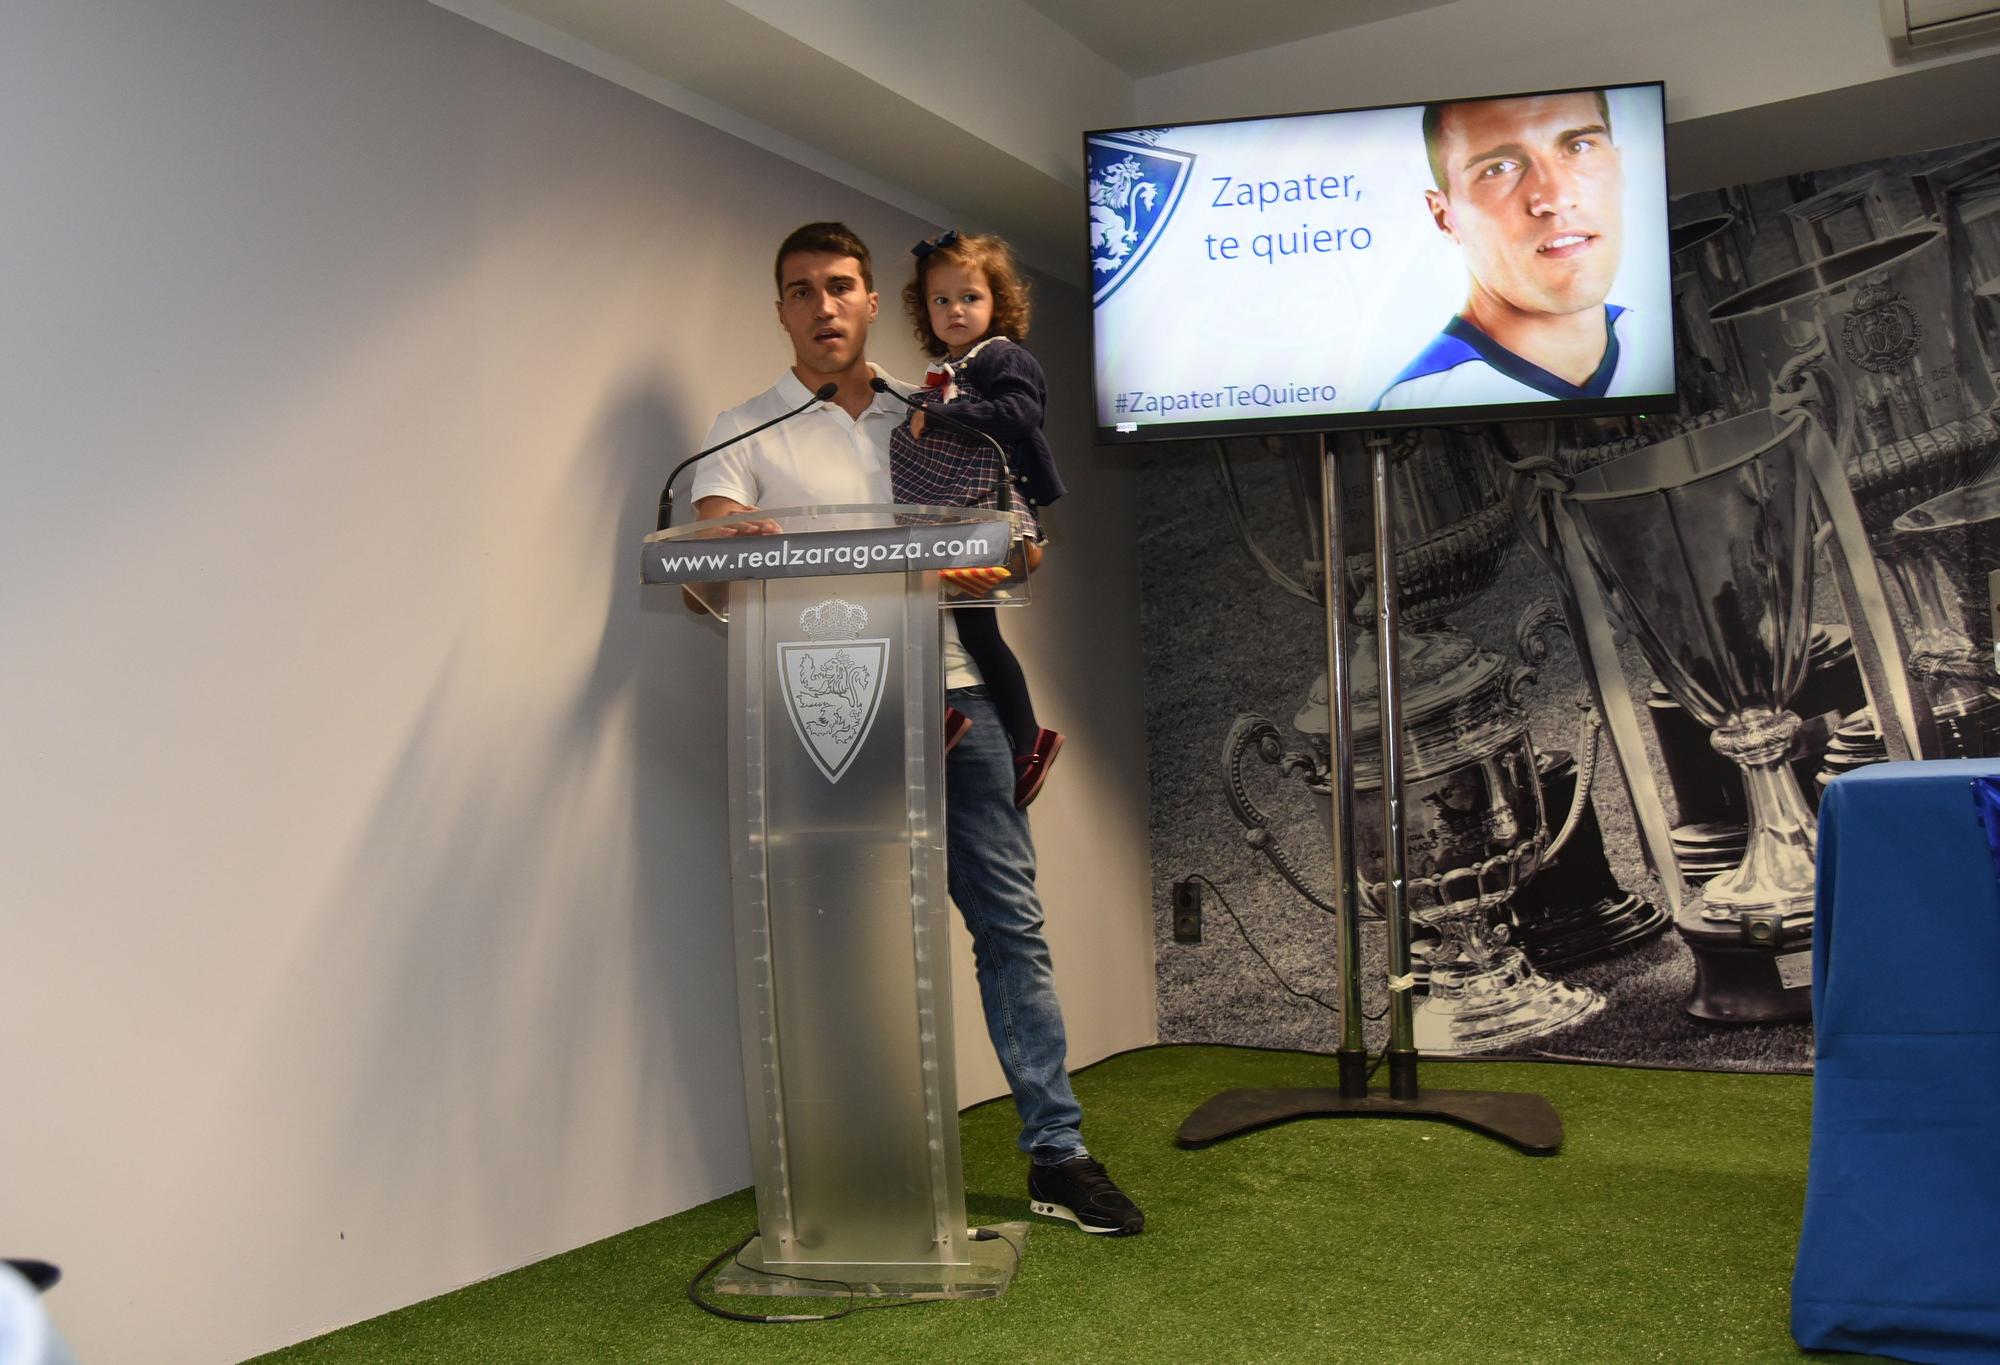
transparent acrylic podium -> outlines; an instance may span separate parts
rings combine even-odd
[[[960,508],[841,506],[760,511],[661,531],[645,540],[642,577],[648,585],[681,585],[728,624],[731,877],[741,1042],[760,1231],[714,1282],[720,1292],[739,1294],[988,1297],[1005,1292],[1026,1241],[1025,1223],[967,1231],[958,1137],[946,890],[939,570],[1000,566],[1011,551],[1011,522],[1004,514]]]

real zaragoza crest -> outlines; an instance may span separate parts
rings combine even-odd
[[[869,620],[866,609],[834,597],[800,612],[800,627],[807,640],[776,643],[784,702],[794,730],[810,757],[830,783],[839,782],[869,734],[881,703],[890,639],[860,637]]]
[[[1915,352],[1922,337],[1922,327],[1916,313],[1905,297],[1886,284],[1870,284],[1859,291],[1854,306],[1841,321],[1841,343],[1849,359],[1866,370],[1882,373],[1901,368]]]
[[[1095,285],[1092,305],[1100,305],[1137,269],[1171,216],[1190,177],[1195,156],[1156,145],[1151,129],[1092,136],[1086,138],[1089,205],[1090,254]]]

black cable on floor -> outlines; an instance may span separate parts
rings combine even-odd
[[[1185,881],[1198,881],[1207,886],[1235,924],[1245,943],[1265,966],[1279,986],[1293,996],[1312,1002],[1338,1016],[1339,1008],[1308,992],[1300,991],[1288,983],[1251,937],[1246,927],[1215,883],[1206,875],[1197,873],[1181,879]],[[1363,1012],[1363,1018],[1371,1022],[1378,1021],[1386,1015],[1386,1005],[1382,1011],[1373,1015]]]

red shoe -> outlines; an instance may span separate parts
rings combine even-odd
[[[1025,810],[1036,798],[1047,776],[1048,772],[1064,743],[1063,735],[1050,729],[1040,728],[1029,753],[1015,759],[1017,774],[1015,801],[1017,808]]]
[[[943,729],[944,739],[944,751],[947,755],[963,738],[973,724],[970,718],[955,708],[947,706],[945,713]]]

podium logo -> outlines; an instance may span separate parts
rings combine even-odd
[[[835,597],[801,612],[800,629],[807,639],[776,644],[784,702],[796,734],[809,756],[830,783],[837,783],[851,765],[873,726],[881,701],[890,641],[886,638],[860,638],[869,621],[866,609]]]

